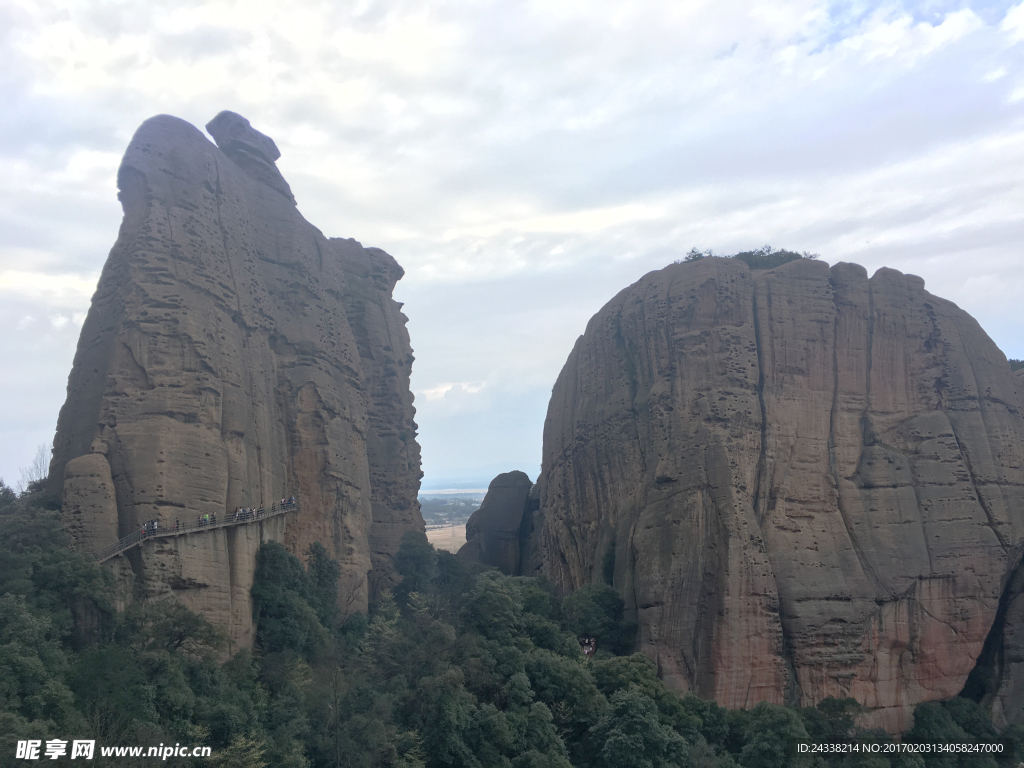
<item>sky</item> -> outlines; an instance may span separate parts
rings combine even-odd
[[[395,294],[404,303],[416,358],[412,373],[426,488],[481,487],[497,472],[518,469],[537,475],[545,410],[555,378],[588,319],[619,290],[697,247],[725,255],[767,244],[876,268],[887,266],[924,277],[927,289],[972,313],[1009,358],[1024,358],[1024,262],[1024,3],[923,1],[918,3],[563,0],[452,0],[448,2],[224,2],[0,0],[0,357],[0,477],[17,486],[41,446],[51,442],[82,322],[122,216],[114,185],[120,157],[137,125],[154,114],[171,113],[201,127],[221,109],[237,111],[274,139],[301,213],[328,236],[349,237],[391,252],[407,271]]]

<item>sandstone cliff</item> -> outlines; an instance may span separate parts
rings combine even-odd
[[[404,271],[390,255],[351,240],[327,239],[300,215],[289,187],[276,167],[277,146],[240,116],[225,111],[207,126],[218,147],[190,124],[168,115],[147,120],[133,136],[117,176],[124,218],[84,324],[56,434],[50,478],[64,493],[64,517],[79,546],[94,552],[153,518],[162,524],[298,496],[301,511],[250,528],[190,535],[128,553],[138,591],[143,598],[172,592],[231,631],[236,641],[247,642],[253,557],[261,537],[281,540],[300,557],[313,541],[322,541],[343,566],[339,602],[346,613],[365,609],[372,589],[394,581],[391,559],[406,528],[423,529],[417,499],[420,471],[409,377],[413,359],[404,316],[390,294]]]
[[[768,271],[753,271],[736,259],[710,258],[653,272],[615,297],[588,324],[555,384],[545,426],[537,541],[546,575],[565,592],[599,579],[603,555],[615,547],[615,582],[640,624],[640,646],[672,684],[738,708],[764,701],[810,705],[828,696],[852,696],[873,709],[873,721],[894,730],[904,727],[915,703],[958,695],[983,649],[1024,545],[1024,431],[1022,381],[974,320],[951,303],[926,293],[922,279],[883,268],[870,278],[860,266],[799,260]],[[1024,601],[1018,592],[1004,598],[1005,670],[1024,668]],[[1024,675],[1004,671],[985,695],[1006,702],[1024,687]]]

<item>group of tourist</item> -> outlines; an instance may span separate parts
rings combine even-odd
[[[159,520],[154,519],[145,523],[140,530],[141,537],[143,537],[155,535],[159,529]],[[176,519],[173,526],[169,530],[173,532],[180,530],[180,520]]]
[[[238,507],[235,512],[233,520],[238,521],[246,521],[259,519],[265,516],[268,512],[263,508],[246,508]],[[283,509],[287,507],[291,507],[295,505],[295,496],[288,498],[283,498],[280,503],[280,508]],[[277,505],[272,505],[270,510],[271,514],[277,510]]]
[[[234,519],[237,521],[246,521],[261,518],[264,514],[264,509],[244,508],[236,508],[234,515]]]
[[[248,508],[238,507],[230,518],[229,522],[243,522],[260,519],[267,514],[265,508]],[[145,537],[155,535],[159,529],[159,521],[155,519],[144,523],[140,530],[140,536]],[[214,526],[218,523],[216,513],[197,516],[196,523],[197,528]],[[283,498],[280,503],[280,508],[294,507],[297,499],[293,496],[288,498]],[[176,519],[170,531],[175,532],[182,530],[180,520]],[[272,505],[271,512],[276,511],[276,505]]]

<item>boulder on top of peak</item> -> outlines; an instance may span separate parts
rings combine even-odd
[[[274,162],[280,158],[281,154],[274,141],[268,136],[253,128],[249,120],[235,112],[224,110],[219,113],[206,124],[207,131],[214,139],[219,148],[225,151],[236,145],[243,147],[248,151],[260,154],[269,162]]]
[[[252,127],[248,119],[232,111],[225,110],[218,113],[205,127],[218,146],[232,161],[253,178],[273,188],[294,204],[295,200],[289,186],[276,166],[276,160],[280,158],[281,154],[273,139]]]

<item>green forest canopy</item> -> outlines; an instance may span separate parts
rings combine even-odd
[[[20,497],[0,482],[0,765],[14,764],[15,742],[22,739],[95,738],[100,745],[212,745],[215,756],[205,759],[170,758],[164,764],[243,768],[327,766],[418,768],[620,768],[824,766],[1010,766],[1024,754],[983,757],[854,756],[851,760],[800,757],[794,750],[796,739],[820,740],[853,736],[868,743],[891,744],[888,734],[855,728],[856,701],[828,699],[815,708],[788,708],[761,703],[751,710],[729,711],[691,695],[680,696],[663,686],[651,661],[633,651],[635,627],[624,619],[622,599],[607,584],[592,584],[560,600],[543,580],[503,576],[433,549],[421,534],[407,533],[395,562],[403,580],[393,594],[386,594],[365,614],[342,618],[335,609],[339,567],[317,543],[299,560],[275,542],[260,549],[254,591],[258,638],[254,650],[232,650],[210,624],[175,601],[160,601],[116,611],[114,583],[109,571],[84,554],[72,552],[60,524],[57,499],[35,487]],[[972,700],[919,705],[907,741],[969,743],[997,736],[984,710]],[[585,659],[577,641],[582,635],[598,638],[598,653]],[[1011,727],[1002,733],[1016,750],[1024,729]],[[97,754],[91,765],[125,764]]]

